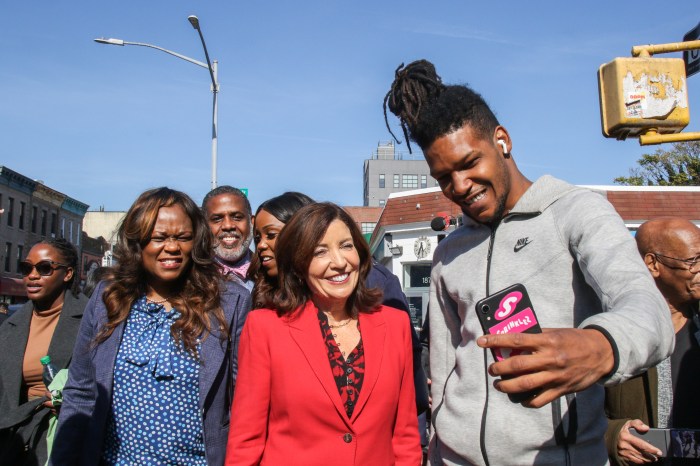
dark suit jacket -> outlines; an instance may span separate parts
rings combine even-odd
[[[117,327],[107,340],[95,345],[95,337],[106,321],[106,308],[102,299],[105,283],[100,283],[88,304],[73,355],[73,361],[66,386],[63,392],[63,403],[51,458],[51,465],[90,466],[99,464],[112,398],[113,371],[124,328],[124,323]],[[201,343],[202,365],[199,372],[200,407],[202,411],[204,442],[208,465],[223,465],[230,418],[230,407],[235,365],[231,358],[236,356],[237,341],[250,306],[250,294],[240,284],[225,281],[221,302],[233,338],[221,341],[217,328]]]
[[[617,444],[623,425],[628,421],[634,419],[639,419],[652,428],[658,427],[658,378],[656,366],[647,371],[618,385],[606,387],[605,410],[608,421],[608,427],[606,431],[605,438],[611,465],[619,465],[624,466],[628,463],[618,455]]]
[[[23,360],[28,338],[33,309],[33,304],[30,300],[18,311],[8,318],[0,328],[0,341],[2,345],[0,352],[0,430],[21,424],[39,422],[51,413],[47,408],[38,408],[44,400],[40,398],[22,403],[19,403],[23,397],[21,393],[23,382]],[[82,294],[76,299],[71,292],[65,292],[64,304],[51,340],[48,352],[52,363],[58,370],[69,366],[84,309],[89,299]],[[3,441],[27,442],[29,438],[23,438],[23,431],[15,433],[14,441],[5,436]],[[6,452],[0,452],[0,464],[7,460]]]
[[[410,315],[409,307],[399,281],[397,277],[384,266],[374,260],[366,281],[367,288],[380,288],[383,292],[382,305],[392,307],[404,311]],[[422,365],[422,346],[415,329],[410,321],[413,356],[413,370],[414,384],[416,395],[416,403],[417,413],[420,414],[427,410],[429,406],[429,395],[427,383],[427,377]],[[428,321],[426,316],[425,324],[427,325]]]
[[[310,303],[296,312],[296,317],[279,317],[274,310],[260,309],[250,314],[241,339],[240,382],[236,391],[226,462],[226,466],[261,465],[309,466],[324,465],[344,466],[363,465],[420,465],[421,451],[415,407],[412,373],[412,357],[408,319],[405,312],[383,306],[375,313],[361,313],[359,317],[365,356],[364,380],[352,417],[348,418],[336,385],[314,305]]]

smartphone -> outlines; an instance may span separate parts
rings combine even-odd
[[[700,458],[700,447],[695,447],[700,444],[700,430],[675,428],[669,429],[655,428],[651,428],[645,433],[640,433],[633,428],[628,431],[634,436],[644,440],[662,451],[662,457],[685,458],[692,458],[696,459]]]
[[[485,334],[526,333],[541,333],[542,331],[525,287],[521,284],[515,284],[477,302],[476,307],[476,313]],[[511,356],[515,356],[524,352],[503,348],[491,348],[494,359],[500,361]],[[539,390],[508,395],[512,402],[520,403],[536,396]],[[510,376],[503,376],[504,379],[513,378]]]
[[[670,441],[670,429],[666,429],[650,428],[648,432],[644,433],[639,433],[634,427],[629,429],[630,434],[647,442],[657,448],[662,452],[661,457],[667,457],[668,453]]]

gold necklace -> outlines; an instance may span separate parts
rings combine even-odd
[[[147,302],[154,304],[162,304],[170,300],[168,299],[170,298],[166,298],[159,300],[154,300],[150,298],[146,297]]]
[[[328,324],[331,329],[341,328],[349,324],[352,320],[352,318],[349,318],[349,319],[342,323],[333,325],[333,323],[332,325],[329,320]]]

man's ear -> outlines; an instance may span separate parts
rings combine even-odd
[[[660,274],[659,265],[655,255],[652,253],[646,253],[644,257],[644,261],[647,267],[651,274],[654,278],[658,278]]]
[[[513,143],[510,138],[510,135],[506,129],[502,126],[497,126],[493,133],[494,138],[494,142],[499,148],[503,153],[503,157],[509,157],[511,151],[513,147]]]

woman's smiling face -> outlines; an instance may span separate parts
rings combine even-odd
[[[254,240],[256,247],[256,252],[259,258],[260,263],[268,277],[277,277],[277,266],[275,258],[275,246],[278,236],[285,224],[262,208],[255,217],[254,224]]]
[[[185,273],[189,270],[193,245],[194,236],[192,222],[181,205],[174,205],[169,207],[161,207],[158,211],[157,218],[149,241],[142,251],[142,260],[143,266],[148,276],[148,281],[151,286],[168,286],[175,283]]]
[[[329,226],[324,236],[314,250],[313,257],[310,264],[306,280],[312,295],[312,299],[317,306],[323,310],[344,306],[349,298],[355,290],[358,282],[360,259],[350,231],[343,221],[335,219]]]

